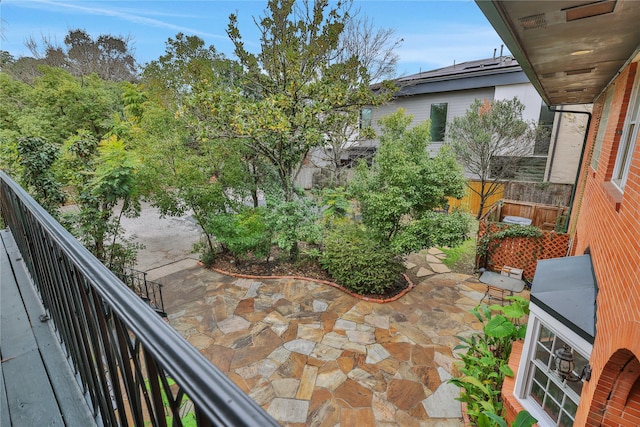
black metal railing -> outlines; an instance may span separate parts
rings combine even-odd
[[[273,419],[163,320],[145,303],[92,255],[19,186],[0,170],[0,210],[4,222],[10,229],[50,318],[54,323],[60,341],[68,356],[96,422],[103,425],[179,426],[189,417],[199,425],[248,426],[278,426]]]
[[[148,280],[146,272],[127,267],[124,267],[121,272],[116,272],[116,274],[124,284],[130,288],[135,293],[145,302],[151,306],[155,311],[163,317],[167,316],[164,306],[164,302],[162,294],[162,284]]]

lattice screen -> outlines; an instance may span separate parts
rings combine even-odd
[[[489,244],[489,252],[486,257],[486,269],[500,272],[503,266],[517,267],[524,270],[523,277],[531,281],[535,273],[536,266],[539,259],[559,258],[567,255],[570,236],[564,233],[558,233],[551,231],[542,231],[542,237],[519,237],[502,239],[499,244]],[[478,241],[488,230],[492,232],[500,231],[497,223],[488,223],[483,220],[479,225]],[[478,261],[478,266],[485,266],[485,260],[483,256]]]

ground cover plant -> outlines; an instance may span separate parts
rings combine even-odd
[[[506,376],[512,377],[514,374],[508,364],[513,342],[524,338],[526,333],[526,318],[529,313],[529,302],[522,297],[514,296],[505,298],[510,304],[489,306],[482,304],[476,307],[471,311],[483,325],[483,333],[475,333],[468,337],[457,337],[463,342],[453,350],[467,350],[460,354],[461,360],[459,366],[460,376],[448,380],[461,389],[459,400],[466,404],[466,411],[472,423],[480,427],[507,427],[506,422],[503,417],[503,404],[501,396],[502,385]],[[514,424],[521,427],[533,425],[536,421],[527,411],[522,411]]]

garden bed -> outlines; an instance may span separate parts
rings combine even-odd
[[[216,255],[214,262],[210,265],[212,269],[234,275],[269,278],[284,277],[292,277],[317,281],[333,285],[355,296],[355,294],[336,282],[327,271],[322,268],[317,261],[303,260],[292,262],[285,258],[276,256],[270,261],[256,259],[252,258],[238,259],[227,253],[221,253]],[[406,275],[402,274],[398,278],[393,286],[383,294],[369,294],[357,295],[362,299],[380,302],[385,302],[396,299],[411,289],[414,285]]]

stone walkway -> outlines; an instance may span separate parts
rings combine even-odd
[[[284,426],[462,426],[460,404],[455,399],[459,390],[446,382],[455,368],[452,350],[459,342],[455,335],[466,335],[482,327],[468,310],[479,303],[485,288],[473,277],[448,272],[441,260],[443,254],[433,251],[410,256],[406,263],[408,274],[420,281],[413,290],[397,301],[386,304],[368,303],[328,286],[300,280],[258,280],[227,277],[199,266],[184,268],[156,280],[165,284],[164,297],[170,324],[174,327],[242,389]]]

